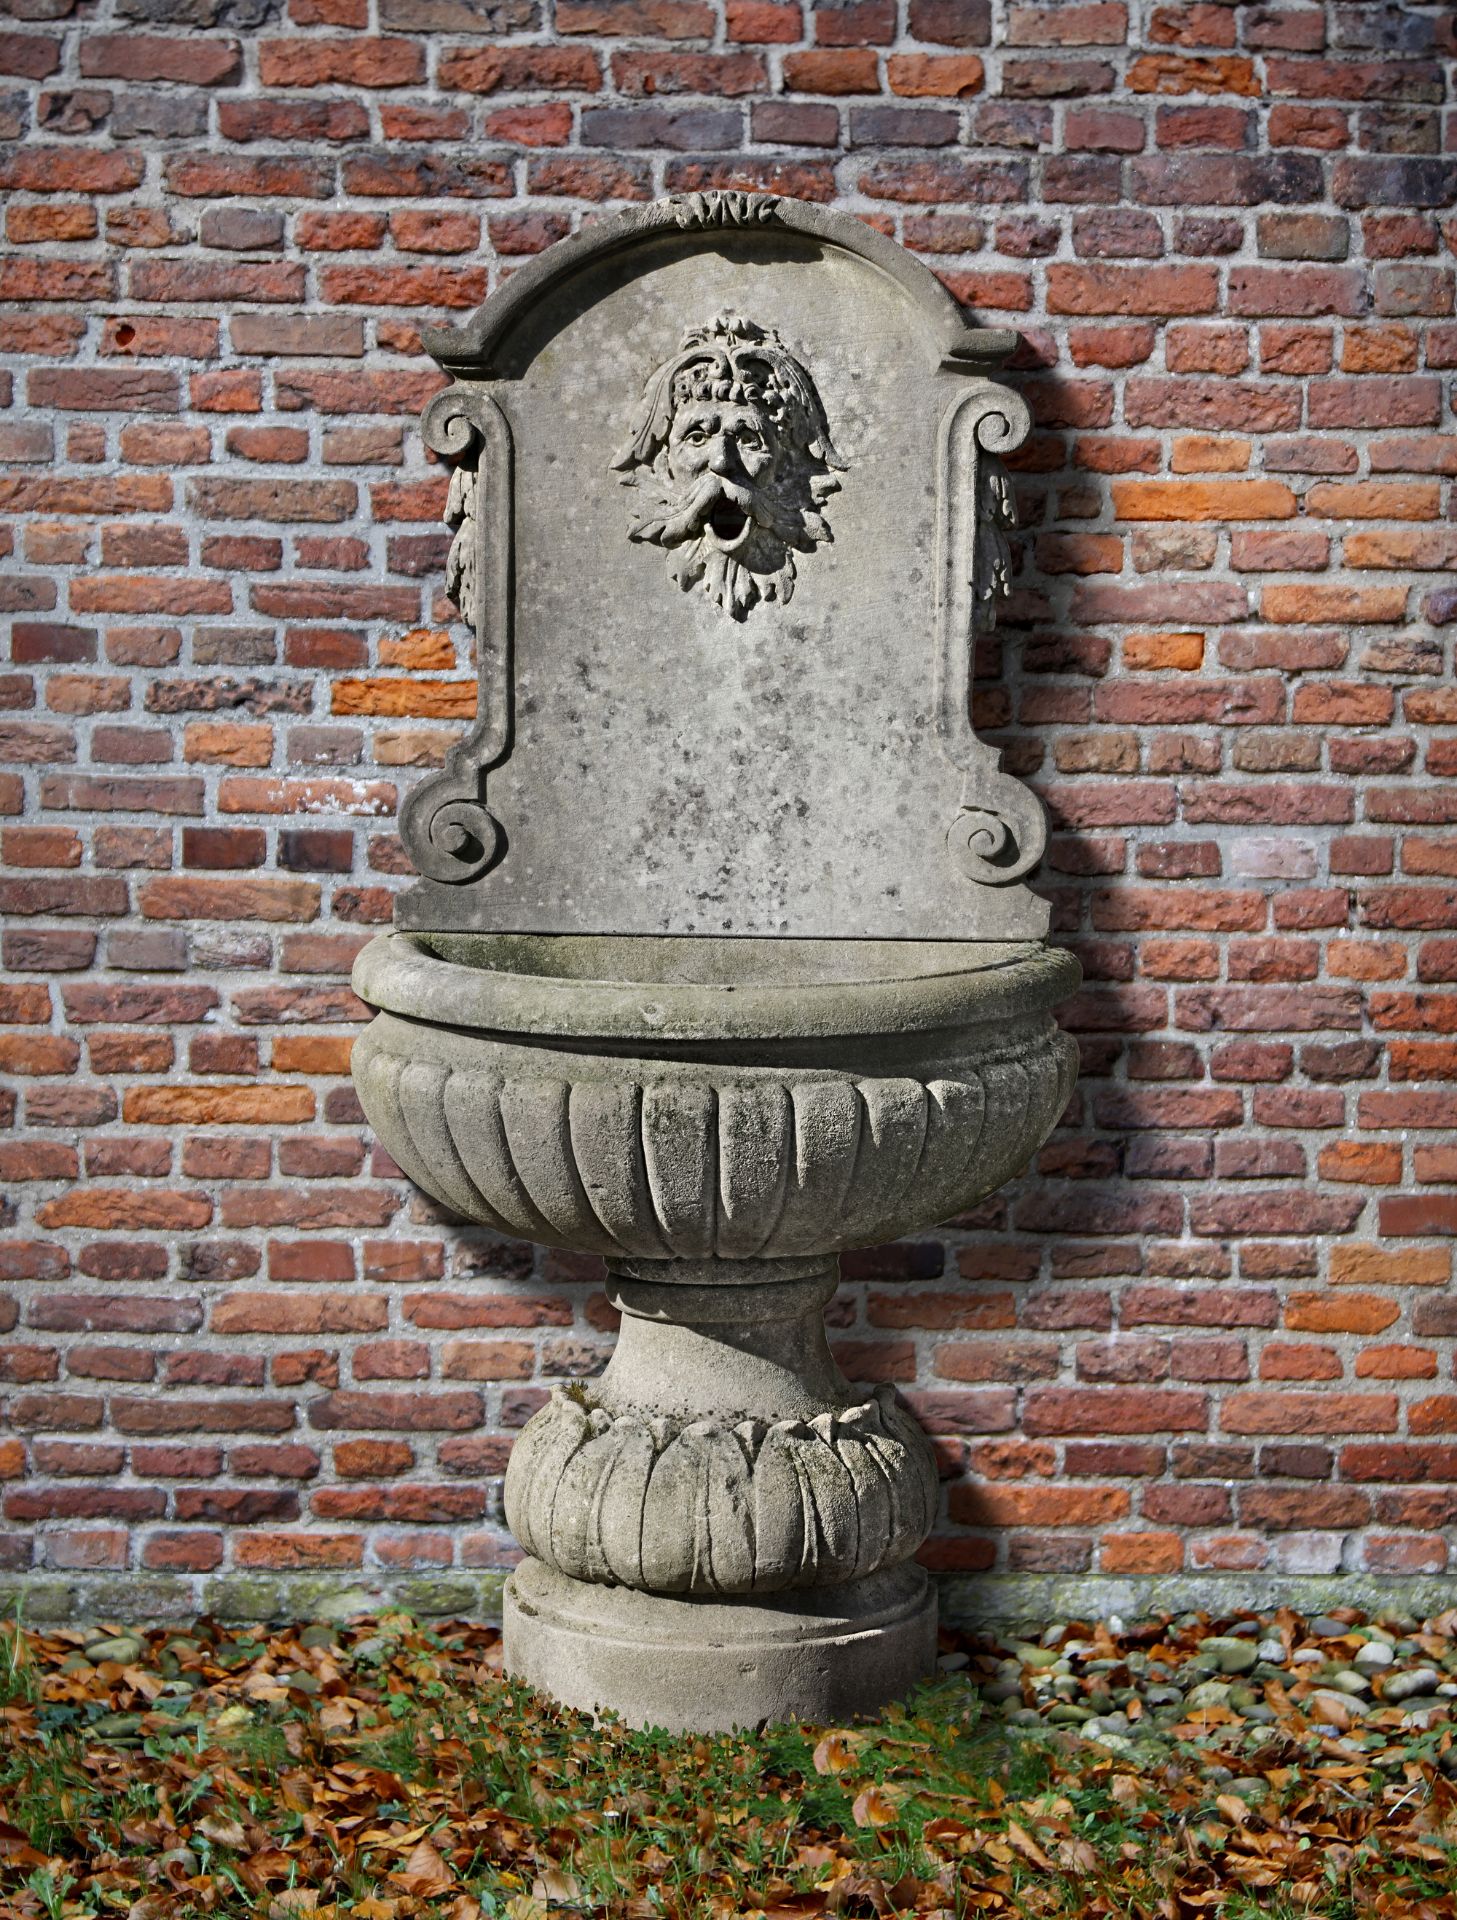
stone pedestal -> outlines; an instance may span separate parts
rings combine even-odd
[[[674,1598],[575,1581],[531,1561],[514,1573],[506,1589],[505,1618],[509,1672],[567,1705],[590,1711],[608,1703],[629,1725],[717,1733],[783,1722],[840,1723],[902,1697],[932,1671],[936,1644],[936,1603],[925,1571],[911,1562],[850,1584],[786,1594],[778,1600]]]
[[[826,1342],[822,1313],[838,1282],[836,1260],[614,1263],[607,1292],[624,1316],[618,1346],[601,1381],[559,1392],[525,1429],[514,1450],[506,1483],[507,1520],[533,1562],[509,1583],[507,1631],[512,1669],[576,1706],[610,1702],[630,1719],[679,1728],[753,1725],[768,1717],[834,1718],[836,1702],[889,1700],[928,1670],[934,1644],[934,1606],[921,1571],[906,1566],[934,1520],[938,1480],[930,1445],[888,1387],[852,1389],[837,1371]]]

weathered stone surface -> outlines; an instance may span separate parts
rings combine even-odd
[[[1067,1104],[1077,1051],[1051,1017],[1080,977],[1075,961],[1037,945],[1048,911],[1022,884],[1046,837],[1039,806],[972,732],[972,643],[1006,586],[1010,483],[994,456],[1028,431],[1026,406],[987,377],[1012,340],[966,330],[932,277],[858,222],[765,196],[709,192],[603,222],[525,266],[461,333],[425,336],[456,384],[427,409],[426,439],[452,463],[446,584],[478,636],[478,723],[402,808],[401,840],[425,877],[355,964],[354,987],[378,1014],[351,1054],[359,1100],[395,1161],[435,1200],[500,1233],[606,1258],[622,1334],[601,1379],[554,1395],[521,1432],[505,1480],[506,1519],[528,1557],[505,1589],[507,1669],[575,1706],[612,1708],[633,1723],[712,1729],[871,1711],[930,1670],[936,1610],[914,1556],[936,1517],[936,1457],[891,1387],[852,1390],[829,1353],[823,1321],[842,1250],[886,1242],[973,1206],[1029,1161]],[[905,652],[887,672],[887,635]]]
[[[661,1259],[779,1257],[874,1245],[965,1209],[1019,1170],[1054,1124],[1071,1088],[1073,1049],[1047,1011],[1076,978],[1068,957],[1024,948],[986,966],[987,949],[898,945],[879,964],[921,974],[878,981],[795,981],[785,943],[695,942],[699,970],[717,964],[719,982],[553,980],[548,969],[573,962],[550,941],[535,943],[536,976],[506,969],[531,962],[525,947],[477,941],[470,952],[499,956],[501,968],[452,962],[450,942],[393,935],[374,942],[356,966],[356,990],[384,1012],[355,1044],[352,1072],[373,1125],[410,1177],[460,1213],[511,1234],[581,1250]],[[637,942],[632,956],[640,974],[674,958],[659,942]],[[778,964],[782,982],[756,989],[747,970]]]
[[[425,880],[400,903],[399,923],[420,928],[651,935],[1027,939],[1047,931],[1046,907],[1021,884],[1046,840],[1040,806],[971,729],[972,641],[1006,587],[1011,490],[999,460],[1031,427],[1025,402],[989,378],[1013,336],[968,328],[934,276],[858,220],[770,195],[706,192],[598,221],[525,265],[464,330],[426,329],[426,344],[457,383],[430,403],[426,439],[454,468],[445,518],[455,531],[446,584],[479,638],[482,719],[443,773],[418,785],[401,815],[402,835]]]
[[[717,1733],[787,1720],[831,1725],[876,1709],[902,1694],[931,1671],[935,1650],[935,1601],[921,1568],[907,1565],[852,1585],[820,1589],[768,1607],[750,1600],[685,1601],[576,1581],[529,1560],[506,1583],[503,1616],[512,1673],[579,1709],[609,1706],[630,1724]]]

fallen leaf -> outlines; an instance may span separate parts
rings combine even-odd
[[[412,1850],[402,1867],[388,1876],[407,1893],[422,1899],[440,1898],[455,1886],[454,1872],[428,1839],[421,1839]]]
[[[196,1830],[213,1843],[231,1848],[238,1848],[246,1845],[246,1833],[241,1823],[234,1818],[221,1815],[209,1815],[198,1821]]]
[[[855,1765],[857,1757],[857,1743],[851,1735],[842,1731],[834,1731],[825,1735],[814,1749],[813,1762],[816,1772],[822,1775],[843,1773]]]
[[[1051,1870],[1054,1864],[1050,1857],[1016,1820],[1009,1820],[1006,1831],[1008,1841],[1023,1857],[1044,1870]]]
[[[880,1785],[872,1784],[861,1791],[853,1802],[852,1815],[857,1827],[883,1827],[895,1824],[900,1819],[896,1800]]]

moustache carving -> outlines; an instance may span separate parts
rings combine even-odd
[[[661,510],[636,522],[630,530],[630,539],[675,547],[709,532],[726,549],[742,544],[757,519],[758,497],[754,489],[713,474],[704,475],[684,500],[665,504]]]

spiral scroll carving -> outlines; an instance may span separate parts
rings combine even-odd
[[[527,1553],[574,1578],[671,1594],[755,1594],[847,1580],[902,1562],[913,1554],[933,1522],[938,1481],[929,1443],[886,1385],[859,1403],[809,1419],[678,1422],[635,1410],[611,1411],[559,1390],[523,1431],[513,1450],[505,1484],[506,1520]]]
[[[452,465],[444,518],[453,535],[446,563],[446,586],[465,623],[476,633],[482,666],[479,711],[473,731],[451,751],[444,770],[419,782],[400,809],[400,834],[418,871],[427,878],[454,886],[478,879],[498,863],[507,848],[503,828],[484,802],[484,772],[503,757],[509,740],[509,638],[504,619],[504,576],[509,565],[510,435],[500,408],[486,395],[457,384],[434,396],[422,423],[427,445]]]

